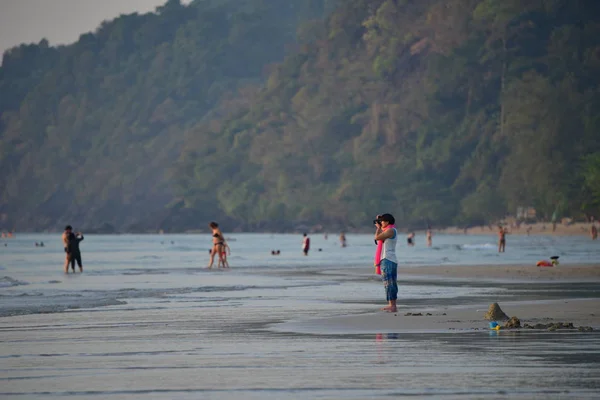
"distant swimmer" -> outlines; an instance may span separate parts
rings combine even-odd
[[[69,264],[71,264],[71,268],[73,273],[75,273],[75,263],[77,263],[81,272],[83,272],[82,260],[80,251],[79,244],[85,238],[81,232],[73,233],[71,225],[67,225],[64,232],[62,236],[63,243],[66,256],[64,270],[67,274],[69,269]]]
[[[498,252],[502,252],[501,253],[505,252],[506,240],[506,235],[507,231],[502,226],[498,226],[498,241],[499,239],[498,246]]]
[[[307,234],[308,233],[304,233],[303,236],[302,249],[305,256],[307,256],[309,252],[310,248],[310,239]]]

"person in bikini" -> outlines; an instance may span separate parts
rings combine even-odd
[[[498,235],[498,241],[499,239],[498,246],[498,252],[502,252],[502,254],[505,250],[506,242],[506,229],[505,229],[501,226],[499,226]]]
[[[211,269],[213,265],[215,255],[219,256],[218,267],[222,262],[224,266],[223,257],[222,253],[224,252],[225,248],[225,242],[224,237],[219,227],[218,223],[212,221],[209,225],[212,231],[213,243],[213,247],[211,251],[210,256],[209,264],[207,268]]]

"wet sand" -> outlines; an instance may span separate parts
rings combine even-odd
[[[457,333],[470,331],[489,330],[488,322],[484,317],[489,305],[484,303],[461,306],[433,308],[427,307],[411,307],[400,306],[397,313],[379,312],[374,312],[358,315],[351,315],[295,321],[277,325],[273,329],[282,332],[293,332],[309,334],[357,334],[380,333]],[[600,299],[571,299],[569,300],[546,300],[522,302],[516,301],[507,301],[500,304],[503,311],[510,317],[515,316],[519,318],[522,327],[525,323],[532,325],[540,323],[544,324],[560,322],[572,322],[575,327],[584,326],[590,326],[596,329],[600,329]],[[521,328],[523,332],[534,331],[527,328]],[[509,332],[507,329],[501,329],[499,333]],[[575,331],[560,330],[565,333]]]
[[[574,265],[562,264],[552,267],[538,267],[533,264],[531,265],[501,265],[496,266],[492,265],[484,266],[428,266],[413,268],[403,268],[400,266],[398,272],[400,282],[404,276],[414,278],[418,277],[452,279],[463,279],[485,281],[493,282],[498,280],[507,281],[528,281],[533,283],[543,281],[578,282],[600,282],[600,264],[582,265]]]
[[[580,265],[574,266],[560,265],[553,267],[538,267],[527,265],[505,266],[432,266],[409,268],[399,268],[398,279],[401,293],[402,286],[423,282],[433,285],[453,285],[474,284],[506,290],[507,297],[491,295],[476,297],[470,302],[459,304],[421,301],[403,305],[400,292],[398,312],[392,313],[377,310],[357,315],[343,315],[332,317],[289,321],[274,327],[276,331],[321,334],[338,334],[456,332],[489,330],[488,321],[483,318],[491,303],[498,302],[508,317],[515,316],[520,319],[522,327],[525,323],[532,325],[539,323],[571,322],[576,326],[600,328],[600,265]]]

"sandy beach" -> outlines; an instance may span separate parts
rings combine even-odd
[[[462,333],[470,331],[489,331],[488,322],[484,317],[488,309],[488,303],[461,306],[432,308],[428,307],[400,306],[397,313],[376,312],[357,315],[349,315],[318,319],[310,319],[276,325],[275,330],[282,332],[293,332],[311,334],[425,333]],[[522,325],[550,324],[559,322],[573,323],[575,330],[558,330],[562,332],[574,332],[580,327],[591,327],[596,330],[600,328],[600,299],[562,299],[560,300],[545,300],[521,302],[517,301],[507,301],[500,304],[503,311],[509,316],[518,317]],[[500,334],[548,331],[548,328],[529,329],[523,327],[519,329],[503,329],[494,332]]]
[[[593,264],[587,265],[574,265],[560,264],[553,267],[538,267],[534,264],[526,265],[448,266],[422,266],[418,268],[399,268],[399,281],[404,277],[409,277],[413,279],[421,277],[426,279],[439,278],[456,280],[500,281],[527,281],[532,283],[549,281],[562,282],[600,282],[600,265]]]
[[[458,285],[476,282],[481,285],[515,291],[514,295],[507,299],[490,296],[488,302],[482,302],[481,296],[471,303],[454,305],[429,305],[401,304],[399,299],[399,308],[395,314],[376,310],[357,315],[345,315],[326,318],[297,320],[277,325],[275,330],[318,334],[365,333],[412,333],[441,332],[454,333],[489,329],[488,322],[484,317],[491,303],[498,302],[508,317],[518,317],[521,322],[522,329],[504,329],[499,333],[514,332],[527,332],[532,330],[523,327],[526,323],[531,325],[561,322],[572,323],[576,327],[591,327],[596,330],[600,329],[600,265],[587,265],[544,267],[538,267],[527,265],[511,265],[507,266],[435,266],[399,269],[398,280],[401,293],[403,284],[412,284],[416,281],[447,285]],[[519,299],[518,292],[522,291],[536,291],[536,296],[524,296]],[[573,293],[567,293],[567,288],[575,288],[583,298],[574,297]],[[545,292],[555,291],[552,296],[543,296]],[[563,286],[565,293],[560,293]]]

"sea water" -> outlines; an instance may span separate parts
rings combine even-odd
[[[596,334],[482,332],[419,334],[404,333],[313,335],[278,332],[274,327],[287,320],[370,312],[381,302],[381,283],[372,275],[373,235],[347,235],[348,247],[342,249],[334,236],[313,235],[309,257],[301,254],[302,235],[226,234],[231,249],[230,270],[206,269],[211,241],[210,235],[87,235],[81,245],[85,273],[63,274],[64,255],[60,235],[22,234],[0,242],[0,395],[4,398],[58,397],[127,399],[134,398],[385,398],[433,396],[449,398],[521,396],[535,398],[594,397],[600,388],[600,337]],[[508,236],[506,253],[498,254],[495,235],[435,235],[432,248],[419,236],[413,248],[399,241],[398,252],[401,268],[417,268],[424,265],[479,265],[492,268],[501,264],[528,264],[557,254],[562,262],[572,264],[596,262],[600,259],[599,244],[584,237]],[[524,298],[541,294],[528,291],[527,285],[515,286],[421,282],[405,282],[398,303],[427,307],[475,302],[491,298]],[[599,296],[590,284],[584,288],[576,285],[548,285],[543,295],[560,297],[573,290]],[[271,256],[271,250],[280,250],[280,256]],[[45,247],[34,247],[43,240]]]

